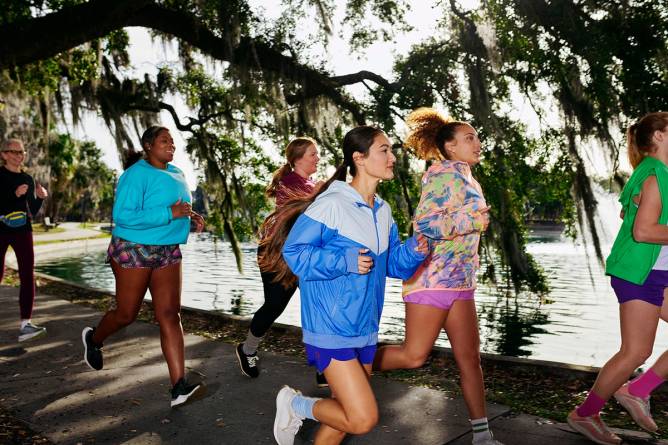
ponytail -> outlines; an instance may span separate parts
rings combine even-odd
[[[417,109],[410,113],[406,120],[409,130],[409,134],[404,144],[420,159],[425,160],[437,160],[450,159],[445,149],[445,143],[454,140],[457,128],[461,125],[466,125],[465,122],[453,120],[452,118],[443,115],[433,108],[424,107]]]
[[[309,196],[294,196],[267,217],[261,228],[261,239],[258,249],[258,263],[261,271],[274,274],[274,282],[280,283],[286,289],[296,284],[297,278],[288,267],[282,255],[283,246],[297,218],[336,180],[346,181],[348,172],[354,177],[357,173],[353,159],[353,155],[356,151],[367,157],[371,146],[378,135],[384,134],[379,128],[371,126],[358,126],[347,132],[342,142],[343,156],[344,160],[331,177],[313,194]]]
[[[627,132],[627,144],[628,158],[630,163],[634,169],[638,166],[647,155],[655,150],[653,139],[654,132],[665,130],[668,125],[668,112],[653,112],[644,116],[639,120],[628,127]]]
[[[280,185],[280,181],[288,174],[293,171],[294,165],[295,162],[303,157],[310,146],[318,147],[316,141],[309,137],[301,136],[293,139],[289,142],[285,149],[285,155],[287,162],[274,173],[271,182],[265,191],[266,196],[270,198],[274,198]]]
[[[280,181],[288,174],[293,171],[292,170],[291,164],[287,163],[274,172],[272,180],[268,186],[265,191],[265,195],[270,198],[275,198],[278,189],[280,185]]]
[[[626,137],[627,135],[627,152],[628,158],[630,163],[634,169],[638,166],[645,156],[640,150],[636,142],[637,122],[628,127]]]
[[[261,238],[258,248],[258,264],[261,271],[274,274],[273,281],[279,283],[287,289],[295,285],[298,280],[284,261],[282,254],[283,247],[291,229],[299,216],[313,203],[318,196],[328,189],[335,180],[346,181],[348,165],[344,163],[338,167],[334,173],[314,194],[306,196],[298,195],[291,198],[283,205],[270,214],[265,220],[260,229]]]

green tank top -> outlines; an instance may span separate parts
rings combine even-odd
[[[662,245],[642,242],[637,242],[633,237],[633,228],[638,208],[633,201],[633,197],[639,194],[645,180],[650,176],[656,176],[661,197],[662,209],[658,223],[665,225],[668,221],[668,166],[661,161],[651,157],[646,157],[636,168],[622,191],[619,199],[624,213],[623,222],[613,245],[611,252],[606,261],[606,274],[615,276],[638,285],[642,285],[652,269],[660,252]]]

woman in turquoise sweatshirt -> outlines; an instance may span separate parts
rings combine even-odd
[[[96,328],[86,327],[81,334],[84,347],[84,360],[89,367],[98,371],[103,368],[102,345],[106,338],[133,322],[136,318],[147,290],[151,292],[156,319],[159,323],[162,350],[168,366],[172,387],[171,407],[183,404],[200,389],[202,385],[193,385],[186,382],[183,332],[180,319],[181,275],[181,254],[179,245],[187,242],[191,218],[200,232],[204,224],[203,218],[192,211],[190,192],[182,171],[169,163],[173,158],[175,149],[173,140],[167,127],[152,126],[143,133],[141,141],[145,156],[126,170],[119,180],[113,211],[115,225],[108,251],[107,262],[111,265],[116,281],[116,308],[107,312]]]
[[[621,348],[603,367],[585,401],[568,415],[567,421],[571,427],[597,444],[620,444],[622,440],[607,428],[599,414],[608,399],[614,397],[627,410],[638,425],[651,432],[657,431],[657,426],[651,416],[649,399],[652,391],[664,382],[668,375],[668,350],[664,353],[654,365],[635,379],[626,383],[634,370],[643,365],[652,352],[657,328],[660,319],[668,322],[668,300],[665,296],[668,285],[668,112],[649,113],[629,128],[627,133],[628,155],[634,171],[622,192],[620,199],[623,221],[606,263],[606,273],[611,276],[611,284],[620,305]]]

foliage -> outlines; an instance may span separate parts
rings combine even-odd
[[[617,185],[623,184],[623,174],[617,174],[622,131],[629,121],[648,111],[666,109],[668,98],[668,14],[660,2],[611,0],[487,0],[476,9],[465,13],[454,0],[436,2],[437,33],[416,44],[408,54],[396,56],[391,81],[366,71],[343,75],[330,74],[325,50],[334,31],[350,39],[349,50],[361,52],[373,43],[399,38],[408,26],[409,2],[398,0],[283,0],[278,18],[266,19],[250,0],[164,0],[118,1],[116,14],[91,16],[92,25],[77,24],[81,39],[63,52],[5,68],[4,75],[39,101],[44,129],[51,128],[51,108],[55,102],[64,117],[67,104],[76,124],[81,109],[98,109],[115,137],[122,160],[136,144],[140,129],[156,121],[159,111],[169,111],[178,129],[188,134],[188,151],[202,170],[217,226],[241,253],[237,241],[252,236],[269,204],[261,191],[273,167],[271,152],[297,133],[316,137],[331,164],[340,162],[338,145],[345,130],[355,123],[377,123],[393,137],[398,155],[396,180],[381,184],[380,191],[391,203],[402,234],[411,233],[410,220],[419,196],[419,178],[424,164],[415,162],[402,146],[403,116],[418,106],[436,106],[456,118],[471,121],[484,140],[485,158],[475,172],[492,207],[492,224],[482,243],[488,278],[509,277],[514,287],[543,293],[547,287],[543,274],[526,250],[526,221],[546,218],[563,222],[571,235],[577,225],[589,228],[598,257],[603,258],[594,223],[596,203],[583,145],[596,142],[606,154]],[[135,77],[129,68],[128,35],[122,28],[130,23],[151,28],[157,38],[178,43],[180,65],[163,65],[156,76]],[[37,1],[27,2],[11,1],[0,17],[0,27],[18,32],[52,11],[75,12],[103,4],[99,1]],[[530,134],[511,109],[520,100],[531,104],[541,124],[537,134]],[[173,95],[181,97],[191,109],[192,116],[181,117],[169,102]],[[366,88],[367,94],[352,93],[351,84]],[[55,156],[67,156],[65,142]],[[304,31],[303,23],[319,23]],[[100,37],[100,26],[111,31]],[[117,18],[127,13],[126,25]]]
[[[48,147],[48,160],[50,169],[49,184],[49,190],[51,197],[47,202],[46,214],[54,221],[60,220],[63,214],[80,221],[92,220],[97,221],[104,220],[109,217],[113,203],[114,172],[101,161],[102,153],[95,143],[88,141],[78,141],[65,134],[59,134],[54,137]]]

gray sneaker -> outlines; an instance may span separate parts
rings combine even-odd
[[[18,341],[21,342],[37,338],[46,335],[46,328],[34,325],[32,322],[28,322],[24,327],[20,329],[19,334]]]

